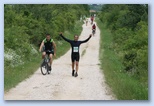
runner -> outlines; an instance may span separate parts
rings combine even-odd
[[[72,76],[73,76],[77,77],[78,76],[79,62],[80,57],[79,48],[81,44],[86,42],[90,39],[92,35],[90,34],[88,38],[86,40],[82,41],[78,41],[78,35],[76,35],[74,36],[74,40],[70,40],[64,37],[61,31],[60,35],[63,39],[69,43],[70,43],[70,44],[72,48],[71,61],[72,59]],[[75,69],[74,68],[76,64],[76,74],[75,72]],[[74,72],[75,74],[75,75],[74,76]]]
[[[86,18],[86,27],[88,24],[88,18]]]

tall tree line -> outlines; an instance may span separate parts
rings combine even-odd
[[[89,11],[89,6],[85,4],[5,4],[4,7],[4,45],[5,57],[9,57],[5,59],[5,63],[9,65],[9,58],[11,58],[12,53],[18,54],[21,58],[25,59],[30,60],[32,56],[32,48],[38,46],[45,37],[45,34],[51,34],[51,37],[55,39],[56,40],[58,40],[58,36],[59,32],[70,31],[71,31],[75,30],[74,26],[75,26],[76,21],[80,19],[81,15],[87,15]]]

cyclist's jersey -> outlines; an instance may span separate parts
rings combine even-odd
[[[93,24],[92,29],[96,29],[96,26],[94,25]]]
[[[87,42],[91,37],[91,36],[85,40],[83,41],[78,41],[70,40],[61,35],[60,35],[65,41],[69,42],[72,48],[72,54],[74,55],[75,54],[79,54],[79,50],[80,44]]]
[[[47,41],[46,37],[43,41],[44,43],[44,48],[45,46],[44,50],[47,51],[48,50],[53,51],[53,39],[51,39],[48,41]]]

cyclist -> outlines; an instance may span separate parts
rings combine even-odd
[[[65,41],[69,42],[72,48],[71,58],[72,62],[72,76],[73,76],[77,77],[78,75],[79,61],[80,57],[79,48],[81,44],[86,42],[90,39],[92,35],[90,34],[88,38],[86,40],[82,41],[78,41],[78,35],[76,35],[74,36],[74,40],[70,40],[64,37],[62,33],[60,33],[60,35]],[[74,68],[75,66],[76,64],[76,74]],[[75,72],[75,76],[74,74]]]
[[[96,26],[97,25],[93,24],[92,29],[93,36],[95,34],[96,30]]]
[[[91,24],[93,24],[94,18],[94,16],[91,16]]]
[[[50,34],[46,34],[46,37],[42,42],[39,49],[40,52],[43,51],[42,55],[42,59],[44,59],[46,54],[48,54],[50,59],[50,63],[49,70],[51,71],[52,70],[51,65],[52,67],[52,60],[53,56],[56,56],[56,45],[54,41],[53,42],[53,38],[52,40]]]

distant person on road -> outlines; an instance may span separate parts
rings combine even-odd
[[[92,30],[93,36],[96,32],[96,25],[94,24],[93,23]]]
[[[93,24],[94,18],[94,16],[91,16],[91,24]]]
[[[70,43],[70,44],[72,48],[71,58],[72,62],[72,76],[78,77],[76,76],[78,76],[79,62],[80,57],[79,48],[81,44],[86,42],[90,39],[92,35],[90,34],[88,38],[86,40],[82,41],[78,41],[78,35],[76,35],[74,36],[74,40],[70,40],[64,37],[61,31],[60,35],[63,39],[69,43]],[[76,74],[75,72],[75,69],[74,68],[76,64]],[[75,74],[75,75],[74,76],[74,72]]]
[[[51,65],[52,67],[52,60],[53,56],[56,56],[56,45],[54,41],[53,42],[53,38],[52,40],[50,34],[46,34],[46,37],[42,42],[39,49],[40,52],[43,51],[42,55],[42,59],[44,59],[46,54],[48,54],[50,59],[50,63],[49,70],[51,71],[52,70]]]
[[[88,24],[88,18],[86,18],[86,27]]]

